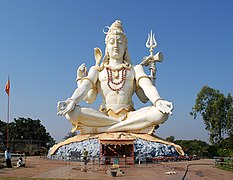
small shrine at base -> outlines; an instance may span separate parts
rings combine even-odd
[[[105,159],[105,164],[119,164],[119,166],[123,166],[125,164],[130,165],[128,164],[133,165],[134,163],[134,141],[132,140],[100,140],[100,157],[101,159]],[[114,162],[115,158],[113,157],[118,157],[117,162]]]

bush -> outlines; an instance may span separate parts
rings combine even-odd
[[[217,152],[219,156],[226,157],[233,157],[233,149],[224,149],[220,148],[220,150],[219,148]]]

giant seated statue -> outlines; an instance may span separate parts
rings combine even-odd
[[[81,133],[76,136],[56,145],[51,149],[50,154],[52,154],[61,146],[74,142],[79,142],[93,138],[96,138],[108,140],[124,140],[129,139],[133,140],[140,138],[152,142],[158,142],[169,145],[174,146],[178,153],[182,154],[184,153],[181,147],[157,137],[153,133],[155,128],[158,128],[160,124],[164,123],[172,113],[173,107],[172,103],[165,100],[160,96],[158,91],[152,82],[150,77],[144,72],[143,66],[144,62],[137,65],[132,65],[128,52],[127,39],[122,27],[121,21],[117,20],[107,29],[105,41],[106,47],[104,56],[99,48],[94,48],[95,65],[90,68],[88,72],[84,63],[77,70],[77,87],[72,96],[65,101],[59,101],[57,107],[58,110],[57,115],[63,115],[69,120],[73,127],[72,132],[77,130]],[[83,100],[89,103],[94,102],[98,94],[102,96],[102,102],[99,111],[91,108],[79,106],[79,103]],[[135,110],[132,98],[135,92],[142,102],[151,101],[151,106],[140,108],[142,109]]]
[[[88,73],[84,64],[79,67],[77,80],[78,86],[71,97],[64,101],[58,102],[58,115],[65,115],[73,126],[72,132],[78,130],[83,134],[95,133],[114,132],[146,133],[150,134],[153,132],[154,128],[166,121],[173,108],[172,103],[161,98],[156,88],[152,83],[149,76],[144,71],[142,65],[133,66],[131,63],[127,47],[127,39],[122,27],[121,21],[117,20],[110,26],[105,39],[106,48],[104,56],[102,60],[102,53],[99,48],[95,48],[94,52],[96,61],[95,65],[91,67]],[[102,96],[102,102],[99,111],[92,109],[93,108],[82,107],[78,105],[80,101],[85,100],[90,103],[94,101],[98,93]],[[132,96],[136,92],[140,99],[145,102],[149,99],[153,105],[136,110],[135,110],[132,100]]]

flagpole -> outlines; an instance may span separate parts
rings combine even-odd
[[[10,112],[10,79],[8,75],[8,78],[5,90],[8,96],[8,100],[7,111],[7,125],[6,140],[7,141],[6,144],[7,148],[9,148],[9,118],[10,114],[9,116]]]
[[[10,97],[8,94],[8,102],[7,115],[7,149],[9,146],[9,120],[10,106]]]

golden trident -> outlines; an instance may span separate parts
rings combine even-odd
[[[140,64],[144,66],[149,66],[150,72],[150,76],[152,84],[155,85],[156,73],[156,62],[162,62],[163,60],[163,54],[160,52],[156,53],[158,54],[153,55],[154,49],[157,45],[157,43],[155,39],[155,35],[156,34],[152,33],[152,29],[150,33],[148,33],[148,38],[146,43],[146,47],[149,48],[150,55],[143,58],[143,60]]]

